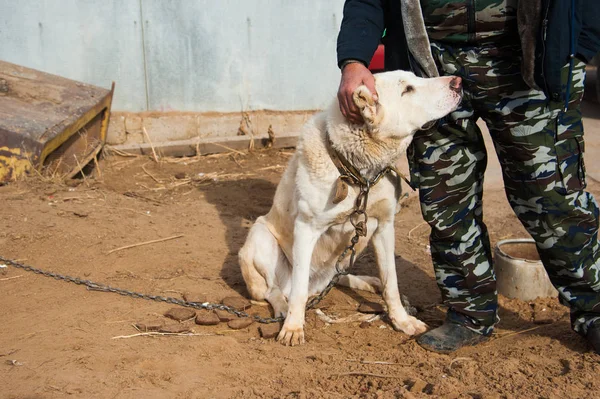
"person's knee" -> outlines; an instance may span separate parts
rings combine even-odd
[[[423,218],[432,227],[432,238],[439,240],[455,240],[464,235],[473,236],[478,232],[479,225],[482,221],[482,207],[480,190],[471,188],[469,189],[465,188],[466,194],[459,194],[455,192],[453,196],[449,194],[441,198],[438,202],[421,197],[421,209]]]
[[[598,221],[598,207],[591,194],[581,191],[568,195],[564,195],[552,190],[536,192],[530,187],[525,195],[508,195],[509,202],[514,212],[528,232],[534,236],[538,235],[542,237],[560,237],[574,232],[570,231],[573,227],[579,232],[597,229]]]

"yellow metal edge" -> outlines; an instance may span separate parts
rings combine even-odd
[[[102,123],[101,130],[101,141],[103,144],[106,140],[107,133],[109,125],[111,112],[112,102],[112,101],[114,94],[115,86],[115,82],[112,82],[111,88],[105,113]]]
[[[110,115],[110,107],[112,103],[112,99],[114,90],[114,82],[111,90],[102,101],[97,104],[85,113],[71,125],[64,129],[62,133],[60,134],[46,146],[43,149],[40,155],[37,169],[41,171],[46,157],[66,141],[74,134],[82,128],[96,116],[102,112]],[[101,128],[101,141],[104,142],[105,140],[108,123],[104,127],[104,121],[108,118],[105,114]]]

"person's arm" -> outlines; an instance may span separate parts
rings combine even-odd
[[[590,61],[600,50],[600,1],[596,0],[581,0],[583,3],[581,7],[584,11],[582,14],[582,31],[578,41],[577,53],[584,57],[585,61]]]
[[[343,11],[343,17],[340,30],[337,41],[337,58],[339,68],[343,62],[350,59],[360,61],[367,67],[380,41],[385,27],[384,18],[384,9],[383,0],[346,0]]]
[[[373,76],[367,67],[378,46],[383,32],[385,28],[383,0],[345,0],[341,27],[337,42],[337,54],[338,66],[343,70],[338,94],[338,98],[341,112],[348,120],[354,123],[363,123],[362,117],[352,98],[353,93],[357,87],[364,84],[374,95],[376,101],[377,97]]]

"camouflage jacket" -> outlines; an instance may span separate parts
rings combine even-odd
[[[412,42],[415,38],[427,40],[418,35],[410,35],[416,25],[423,24],[428,36],[434,40],[448,40],[475,45],[478,40],[495,40],[509,35],[515,20],[513,0],[496,1],[484,0],[421,0],[423,15],[403,15],[402,10],[409,4],[419,3],[419,0],[345,0],[343,19],[337,43],[338,66],[350,58],[368,64],[386,29],[386,36],[382,39],[386,46],[385,65],[387,70],[399,69],[412,70],[418,73],[425,69],[422,64],[427,62],[430,56],[420,51],[409,50],[426,48],[422,43],[407,43],[407,30]],[[516,19],[517,31],[523,48],[523,78],[532,87],[539,86],[552,100],[559,101],[562,95],[560,69],[573,57],[578,56],[586,61],[592,58],[600,49],[600,0],[522,0],[517,3]],[[496,12],[500,21],[494,21],[494,4],[503,3],[512,6],[509,12]],[[466,25],[458,24],[460,18]],[[454,8],[462,12],[450,11]],[[482,23],[477,25],[478,17]]]
[[[461,44],[468,43],[478,43],[495,40],[514,39],[518,38],[517,23],[517,0],[432,0],[420,1],[427,33],[432,40]]]

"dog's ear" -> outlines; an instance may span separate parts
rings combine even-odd
[[[364,120],[371,127],[378,125],[383,116],[383,111],[381,105],[376,101],[374,99],[372,94],[366,86],[362,85],[353,92],[353,101],[359,109]]]

